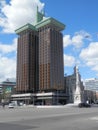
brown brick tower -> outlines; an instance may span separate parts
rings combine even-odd
[[[49,17],[48,18],[44,17],[43,18],[43,14],[39,13],[37,9],[37,22],[35,26],[38,31],[39,35],[39,90],[42,91],[49,91],[62,90],[64,87],[64,76],[63,59],[63,37],[61,32],[65,27],[65,25],[53,18]]]
[[[63,39],[61,32],[59,32],[63,29],[59,24],[58,26],[58,21],[52,18],[49,18],[45,21],[44,21],[35,27],[38,27],[39,35],[39,88],[41,91],[46,90],[44,91],[58,90],[63,89],[64,85],[64,79],[63,62],[63,43],[62,39]],[[49,23],[46,22],[49,21]],[[42,25],[45,24],[47,25]]]
[[[43,13],[40,13],[37,8],[36,22],[34,25],[30,24],[27,24],[16,30],[16,33],[19,35],[18,40],[17,59],[17,85],[16,83],[18,93],[24,93],[31,92],[31,93],[40,91],[40,92],[44,91],[45,92],[52,92],[56,90],[62,90],[64,87],[64,77],[63,58],[63,37],[61,32],[65,27],[65,25],[53,18],[49,17],[44,17]]]
[[[39,79],[38,70],[38,33],[33,25],[29,24],[26,24],[26,25],[16,30],[16,33],[19,35],[18,40],[17,57],[17,81],[16,85],[17,87],[16,89],[18,93],[25,93],[32,92],[30,93],[37,91],[38,89],[39,80],[37,79]]]

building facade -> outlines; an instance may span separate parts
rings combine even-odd
[[[49,17],[44,17],[43,13],[40,13],[37,8],[36,21],[36,22],[34,25],[30,24],[29,23],[23,26],[16,30],[16,32],[18,35],[18,39],[17,58],[17,83],[16,81],[17,93],[23,94],[21,93],[43,93],[54,92],[58,93],[58,92],[63,90],[64,88],[64,77],[63,58],[63,36],[61,31],[64,30],[65,26],[65,25],[53,18]]]
[[[84,90],[84,101],[89,103],[90,104],[95,103],[97,99],[97,95],[95,94],[98,94],[94,91],[90,90]]]
[[[95,102],[96,102],[97,99],[98,101],[98,79],[94,78],[90,78],[92,79],[86,79],[83,81],[85,90],[85,99],[89,101],[90,103]]]
[[[58,24],[59,22],[52,18],[49,18],[43,23],[47,25],[43,25],[42,21],[41,23],[35,26],[38,28],[39,36],[39,87],[40,91],[47,91],[60,90],[64,88],[64,77],[63,60],[63,37],[61,31],[64,28],[61,28]],[[49,22],[48,24],[46,23]]]
[[[34,92],[38,90],[38,85],[39,81],[38,74],[38,34],[36,30],[37,29],[34,29],[32,25],[28,24],[24,26],[16,31],[19,36],[18,39],[17,57],[17,80],[16,84],[17,88],[16,87],[17,93],[23,93]]]
[[[11,95],[15,93],[16,89],[16,82],[7,80],[1,83],[0,84],[0,101],[1,103],[3,99],[5,103],[8,103],[10,101],[11,97]]]
[[[87,90],[98,91],[98,79],[94,78],[90,78],[92,79],[86,79],[82,82],[84,82],[85,90]]]

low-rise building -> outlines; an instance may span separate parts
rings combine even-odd
[[[13,94],[11,97],[11,101],[17,101],[17,104],[22,104],[20,103],[24,104],[29,105],[27,104],[40,105],[60,105],[60,104],[64,105],[65,103],[66,95],[62,93],[54,92],[44,92],[46,93],[43,92],[41,93],[32,93],[18,94]]]
[[[98,101],[98,79],[94,78],[90,78],[92,79],[86,79],[83,81],[85,92],[84,96],[86,101],[87,99],[90,103],[95,102],[96,102],[97,99]]]
[[[85,79],[83,82],[85,87],[85,91],[86,90],[98,91],[98,79],[94,78],[90,78],[92,79]]]
[[[11,95],[15,93],[16,86],[16,82],[15,81],[11,81],[7,79],[7,80],[0,83],[0,101],[1,103],[3,99],[4,102],[9,102],[10,100]]]
[[[88,90],[84,90],[84,100],[90,104],[95,102],[96,100],[96,92],[94,91]]]

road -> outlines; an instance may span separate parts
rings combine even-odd
[[[98,130],[98,107],[86,108],[80,108],[72,107],[68,108],[64,107],[58,108],[37,108],[29,107],[26,107],[22,108],[18,108],[10,109],[6,108],[4,109],[0,108],[0,130],[37,130]]]

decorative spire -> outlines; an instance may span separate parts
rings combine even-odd
[[[37,14],[38,12],[38,5],[37,7]]]
[[[39,9],[37,5],[36,19],[36,23],[37,23],[43,20],[44,13],[43,12],[39,12]]]
[[[79,73],[78,66],[79,65],[75,65],[74,69],[74,73],[75,75],[78,71]]]

